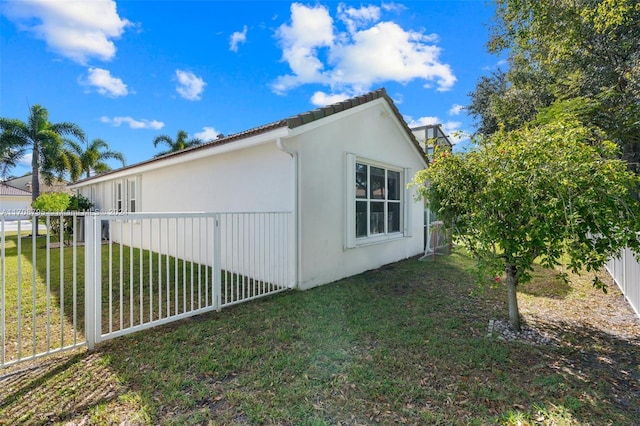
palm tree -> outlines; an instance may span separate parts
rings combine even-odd
[[[26,149],[13,147],[9,143],[5,144],[2,140],[3,134],[0,134],[0,179],[4,180],[9,177],[9,171],[16,166],[26,153]]]
[[[76,181],[84,172],[87,178],[91,176],[91,172],[98,173],[103,173],[112,169],[105,161],[111,159],[117,160],[124,166],[126,161],[124,155],[119,152],[110,150],[108,143],[101,139],[93,139],[84,150],[82,146],[76,142],[71,140],[65,140],[66,144],[70,148],[70,152],[78,158],[81,166],[80,170],[72,171],[71,176],[71,180]]]
[[[187,132],[183,130],[179,130],[176,137],[175,141],[170,137],[166,135],[161,135],[156,137],[153,141],[154,147],[161,143],[168,145],[170,149],[159,153],[154,156],[157,157],[170,153],[175,152],[197,145],[201,144],[203,141],[197,138],[194,138],[190,140],[187,140],[188,136]]]
[[[48,119],[48,112],[46,108],[36,104],[30,108],[30,114],[26,123],[18,119],[0,118],[0,151],[3,155],[3,165],[8,166],[14,165],[18,158],[31,150],[32,154],[32,202],[40,195],[40,174],[49,184],[56,174],[59,178],[67,171],[71,171],[78,167],[78,163],[64,147],[63,135],[71,135],[84,142],[85,134],[78,125],[68,122],[50,123]],[[14,160],[7,161],[12,155]],[[4,157],[7,152],[10,156]]]
[[[3,155],[3,166],[15,165],[17,159],[31,150],[32,156],[32,203],[40,194],[40,175],[50,184],[56,174],[59,178],[67,171],[72,171],[80,167],[77,160],[64,148],[63,135],[71,135],[84,142],[85,134],[79,126],[71,122],[49,123],[47,109],[37,104],[30,107],[30,114],[26,123],[18,119],[0,118],[0,151]],[[36,216],[33,221],[33,232],[36,236],[38,232],[38,220]]]

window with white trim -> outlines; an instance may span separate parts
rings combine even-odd
[[[121,181],[115,181],[113,187],[113,208],[115,212],[123,212],[123,187]]]
[[[356,195],[355,199],[356,207],[355,224],[356,238],[368,237],[383,234],[399,233],[401,229],[401,175],[400,171],[389,169],[368,164],[358,161],[355,167],[355,186]]]
[[[97,206],[96,186],[97,185],[91,185],[90,188],[90,194],[89,199],[92,205],[95,207]]]
[[[137,185],[136,178],[127,179],[127,204],[128,212],[136,212],[137,189]]]
[[[348,248],[404,236],[410,236],[407,225],[409,210],[406,205],[407,199],[405,185],[410,170],[361,158],[351,154],[347,154],[347,206],[346,247]]]
[[[138,176],[133,177],[113,182],[113,210],[116,212],[135,212],[140,210],[140,177]]]

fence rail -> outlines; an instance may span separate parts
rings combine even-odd
[[[41,236],[32,235],[31,223],[8,221],[0,214],[0,237],[2,245],[0,280],[0,367],[83,345],[93,348],[94,343],[286,290],[294,286],[292,220],[289,212],[261,213],[147,213],[113,214],[88,213],[58,214],[31,213],[30,220],[37,218],[44,229]]]
[[[634,254],[631,249],[626,249],[621,253],[619,257],[611,259],[606,266],[607,270],[621,290],[635,312],[640,318],[640,264],[636,259]]]

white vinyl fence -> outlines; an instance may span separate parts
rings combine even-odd
[[[635,312],[640,318],[640,264],[636,259],[633,252],[628,248],[622,252],[618,258],[611,259],[606,266],[607,270],[621,290]]]
[[[286,290],[295,284],[293,223],[289,212],[266,213],[160,213],[104,214],[95,213],[31,214],[30,219],[39,218],[42,236],[33,236],[31,222],[9,222],[0,214],[1,267],[0,277],[0,367],[83,345],[93,348],[94,344],[115,337]],[[60,222],[63,230],[60,243]]]

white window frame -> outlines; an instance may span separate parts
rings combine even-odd
[[[113,212],[141,212],[140,181],[140,176],[134,176],[128,178],[117,180],[113,182]]]
[[[345,248],[353,248],[366,245],[374,244],[411,236],[410,215],[411,210],[409,190],[405,187],[411,176],[411,170],[409,169],[361,157],[347,152],[346,157],[346,177],[345,181],[347,185],[346,196],[346,219]],[[371,234],[370,208],[372,200],[369,193],[365,198],[356,198],[356,164],[362,164],[367,166],[368,174],[367,178],[368,182],[367,192],[369,192],[371,166],[385,170],[385,186],[387,183],[388,171],[398,172],[400,181],[400,200],[388,200],[386,192],[384,199],[373,200],[374,203],[384,201],[384,233]],[[356,201],[367,201],[367,236],[356,237]],[[399,231],[389,232],[388,227],[388,204],[397,202],[400,207],[400,218]]]
[[[124,190],[122,181],[118,180],[113,182],[113,200],[112,207],[114,212],[119,213],[123,211],[124,205]]]
[[[139,211],[139,203],[138,198],[139,188],[137,176],[132,178],[125,179],[126,187],[126,204],[127,212],[131,212],[131,213]]]

